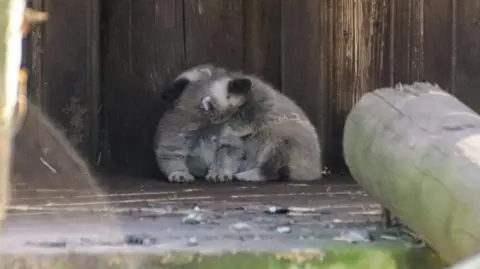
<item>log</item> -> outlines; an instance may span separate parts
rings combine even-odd
[[[0,224],[4,222],[6,207],[10,198],[10,177],[11,155],[11,147],[14,135],[14,129],[15,108],[17,103],[20,63],[21,65],[22,37],[22,25],[24,16],[25,4],[25,0],[0,0],[0,9],[3,13],[0,17]]]
[[[454,97],[435,85],[427,83],[415,83],[411,85],[398,85],[393,88],[378,89],[363,96],[354,107],[347,117],[344,133],[343,147],[345,160],[353,177],[371,196],[375,198],[414,231],[449,263],[460,261],[480,252],[480,116]]]
[[[480,268],[480,254],[478,254],[466,260],[460,262],[446,269],[475,269]]]

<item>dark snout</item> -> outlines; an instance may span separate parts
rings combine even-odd
[[[206,112],[211,112],[214,108],[213,98],[209,96],[202,98],[201,105],[202,109]]]

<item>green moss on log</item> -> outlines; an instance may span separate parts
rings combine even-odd
[[[202,254],[192,253],[150,254],[133,253],[129,254],[80,254],[46,255],[7,255],[1,256],[0,269],[21,268],[56,269],[91,268],[114,269],[156,269],[160,268],[169,269],[210,269],[214,268],[229,269],[269,269],[294,268],[325,269],[341,268],[350,269],[412,269],[416,268],[429,269],[443,268],[445,264],[432,252],[426,248],[398,247],[373,246],[369,247],[361,246],[353,246],[349,247],[341,247],[323,252],[257,253],[246,252],[230,253]]]
[[[454,97],[434,86],[426,83],[419,83],[411,85],[400,85],[395,89],[381,89],[365,95],[361,99],[348,115],[345,127],[343,144],[345,160],[353,176],[368,193],[376,198],[415,231],[448,261],[453,263],[469,257],[480,251],[480,177],[480,154],[474,149],[480,147],[475,138],[480,136],[480,117]]]

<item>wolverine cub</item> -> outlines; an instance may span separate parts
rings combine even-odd
[[[205,177],[209,181],[219,182],[230,181],[238,170],[241,160],[244,156],[244,147],[242,141],[238,135],[232,135],[231,130],[224,124],[212,123],[205,112],[204,114],[206,102],[202,102],[208,81],[225,74],[227,70],[208,64],[204,64],[189,69],[180,74],[162,94],[162,99],[170,103],[171,107],[162,117],[158,124],[154,147],[159,168],[168,178],[169,182],[192,182],[197,177]]]
[[[222,72],[201,85],[204,97],[200,100],[201,106],[213,125],[222,123],[229,127],[231,134],[243,138],[246,154],[246,159],[241,165],[240,171],[235,174],[235,178],[242,181],[261,181],[286,178],[293,180],[304,181],[319,179],[322,177],[322,164],[320,147],[316,130],[307,117],[303,110],[293,101],[256,76],[248,75],[238,72]]]

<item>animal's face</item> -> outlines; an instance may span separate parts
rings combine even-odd
[[[208,80],[212,76],[225,73],[226,71],[225,69],[215,66],[211,64],[202,64],[189,69],[181,73],[164,91],[161,96],[164,101],[170,102],[175,102],[183,93],[191,83],[200,81],[204,81]]]
[[[220,76],[220,77],[209,80],[211,81],[205,86],[204,95],[201,100],[200,108],[212,123],[221,123],[228,119],[242,108],[248,101],[250,97],[252,89],[252,82],[249,78],[243,77]]]

